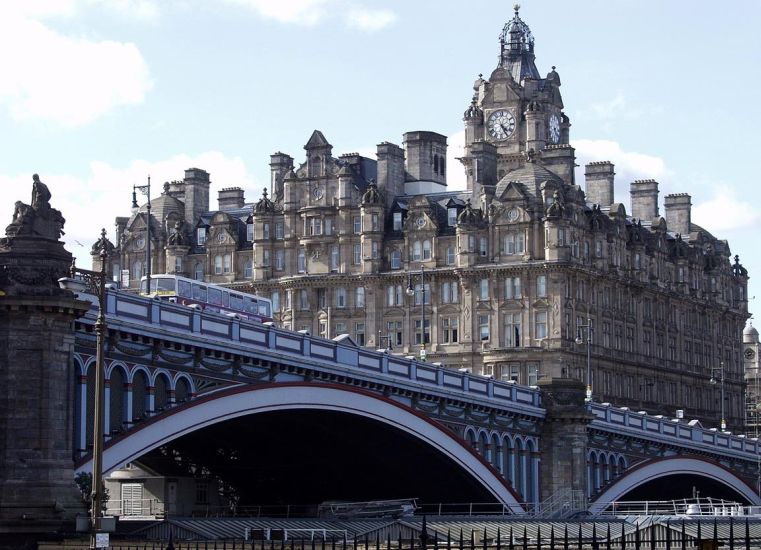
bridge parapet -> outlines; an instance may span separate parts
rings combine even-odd
[[[622,435],[641,438],[667,445],[680,445],[697,451],[755,461],[761,453],[761,445],[757,439],[719,431],[715,428],[706,429],[696,421],[691,422],[679,419],[672,419],[660,416],[652,416],[647,414],[613,406],[609,404],[595,404],[591,405],[591,411],[595,418],[590,428]]]
[[[107,298],[107,320],[110,328],[151,338],[172,337],[186,338],[210,350],[226,353],[261,355],[270,361],[281,361],[344,375],[349,371],[356,377],[364,377],[375,383],[386,380],[400,387],[448,397],[507,410],[538,419],[545,415],[541,405],[541,394],[538,389],[453,370],[434,364],[358,347],[348,340],[336,341],[255,322],[202,311],[162,301],[150,300],[126,292],[109,291]],[[94,323],[94,315],[89,315],[79,322]]]

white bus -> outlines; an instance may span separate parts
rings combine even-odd
[[[272,304],[270,300],[250,294],[243,293],[217,285],[169,274],[151,275],[151,289],[147,290],[147,277],[141,277],[140,295],[194,307],[225,314],[235,314],[242,318],[257,320],[263,322],[272,321]]]

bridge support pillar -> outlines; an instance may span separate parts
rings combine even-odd
[[[74,482],[73,427],[76,379],[71,361],[74,340],[74,320],[89,309],[90,303],[77,300],[70,292],[59,289],[57,279],[68,275],[72,257],[58,240],[58,233],[53,226],[46,236],[44,224],[61,213],[51,209],[36,186],[33,212],[27,208],[25,216],[20,215],[6,231],[7,237],[0,239],[0,548],[36,548],[36,542],[60,537],[63,531],[73,530],[75,516],[86,512]],[[28,229],[34,219],[34,230]]]
[[[594,417],[589,411],[585,402],[585,385],[576,380],[554,378],[550,380],[540,380],[538,384],[542,391],[543,403],[546,409],[546,416],[542,426],[540,460],[540,501],[544,501],[560,491],[569,489],[582,491],[585,496],[587,492],[587,426]]]

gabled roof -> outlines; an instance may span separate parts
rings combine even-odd
[[[326,139],[322,132],[318,130],[314,130],[314,131],[307,143],[304,147],[306,150],[330,146],[329,142]]]

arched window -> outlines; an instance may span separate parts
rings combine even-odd
[[[445,169],[446,159],[443,155],[440,159],[439,167],[439,171],[440,175],[444,176],[445,174]]]
[[[165,375],[160,374],[156,377],[154,391],[154,411],[160,411],[167,407],[169,399],[169,381]]]
[[[175,400],[177,403],[181,403],[190,399],[191,395],[191,391],[190,386],[186,378],[179,378],[176,383],[175,388]]]
[[[215,274],[218,274],[216,275],[222,274],[222,257],[221,255],[217,255],[214,260],[215,270]]]
[[[124,422],[126,418],[125,393],[125,374],[121,367],[116,367],[111,371],[109,381],[110,394],[109,429],[110,433],[118,432],[122,430]]]
[[[141,371],[137,371],[133,376],[132,387],[132,422],[137,421],[143,418],[146,413],[148,402],[147,404],[148,393],[147,389],[148,383],[145,373]]]
[[[431,241],[427,239],[423,241],[423,260],[427,260],[431,258]]]
[[[438,155],[435,154],[433,158],[433,163],[434,173],[437,174],[439,173],[439,159]]]
[[[194,276],[196,281],[197,280],[202,281],[204,277],[204,271],[203,264],[199,262],[195,264],[195,272]]]

